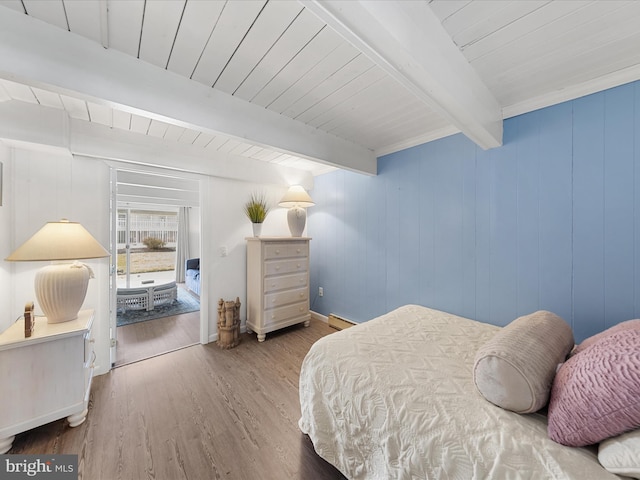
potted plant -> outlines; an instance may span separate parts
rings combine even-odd
[[[252,223],[254,236],[258,237],[261,232],[262,224],[269,212],[270,208],[263,193],[252,193],[249,201],[245,203],[244,208],[245,213]]]

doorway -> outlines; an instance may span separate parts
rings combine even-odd
[[[200,297],[186,286],[184,274],[184,265],[187,259],[193,257],[199,258],[200,236],[199,180],[171,175],[116,169],[112,174],[112,250],[114,262],[112,274],[111,357],[112,368],[125,365],[199,343],[201,339]]]

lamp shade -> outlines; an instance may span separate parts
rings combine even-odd
[[[48,222],[44,226],[22,245],[6,258],[7,261],[52,261],[101,258],[111,255],[81,224],[63,219],[58,222]]]
[[[37,300],[49,323],[58,323],[76,319],[86,295],[89,279],[93,277],[93,273],[89,266],[77,262],[69,263],[58,263],[71,260],[109,257],[109,253],[81,224],[63,219],[58,222],[49,222],[9,256],[6,261],[53,261],[57,263],[43,267],[36,274],[34,287]]]
[[[312,199],[303,187],[299,185],[295,185],[290,187],[279,203],[279,207],[302,207],[304,208],[314,206],[315,204]]]

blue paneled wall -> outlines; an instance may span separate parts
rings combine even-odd
[[[503,326],[516,317],[540,309],[552,310],[571,323],[577,341],[623,320],[640,317],[640,81],[504,121],[504,146],[484,152],[460,134],[379,158],[377,177],[339,171],[317,177],[312,195],[317,205],[309,210],[308,233],[313,237],[311,255],[312,310],[326,315],[332,313],[363,322],[403,304],[416,303]],[[323,298],[316,295],[320,285],[324,290]]]

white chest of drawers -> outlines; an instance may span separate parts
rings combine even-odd
[[[267,333],[295,324],[302,323],[308,326],[310,321],[309,300],[309,237],[249,237],[247,241],[247,330],[256,332],[259,342],[264,341]]]
[[[24,338],[24,320],[19,320],[0,335],[0,454],[10,450],[15,435],[66,416],[71,427],[79,426],[86,418],[95,358],[92,330],[94,317],[94,310],[82,310],[76,320],[51,324],[43,317],[36,318],[35,329],[31,337]]]

